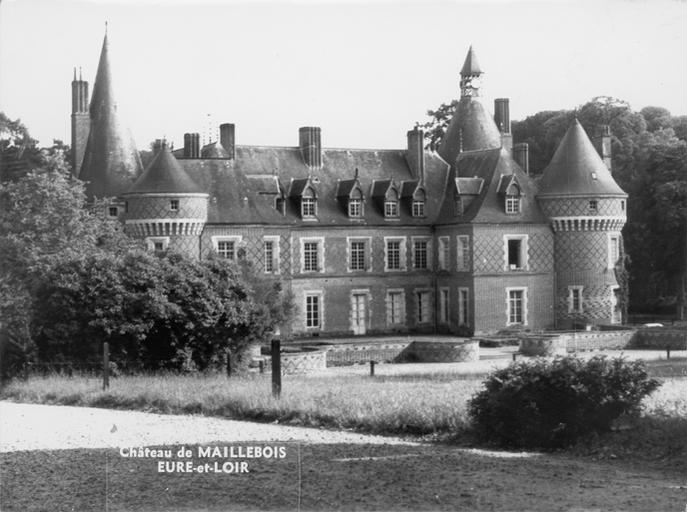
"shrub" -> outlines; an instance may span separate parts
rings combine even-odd
[[[565,446],[590,433],[610,430],[612,421],[623,414],[638,414],[642,399],[659,387],[659,381],[650,378],[642,361],[629,362],[621,358],[611,359],[598,356],[586,361],[573,357],[560,357],[553,360],[538,359],[534,361],[515,363],[506,368],[495,371],[484,382],[484,388],[469,400],[468,409],[476,435],[483,440],[511,447],[536,447],[548,449]]]

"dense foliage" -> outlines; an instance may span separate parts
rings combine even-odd
[[[113,360],[150,368],[202,369],[225,363],[228,354],[233,352],[235,363],[247,344],[263,337],[278,324],[287,322],[292,310],[290,295],[281,290],[281,282],[260,276],[245,260],[237,266],[223,260],[192,261],[175,254],[154,255],[144,252],[139,244],[124,234],[119,223],[106,217],[105,200],[87,204],[83,183],[71,175],[63,146],[59,143],[47,150],[38,150],[21,123],[9,121],[0,114],[1,158],[16,163],[20,171],[0,181],[0,359],[4,379],[27,361],[55,362],[59,361],[82,362],[98,358],[104,340],[110,343]]]
[[[686,294],[687,270],[687,116],[673,116],[664,108],[650,106],[635,112],[625,101],[603,96],[592,99],[576,110],[542,111],[512,124],[513,141],[517,143],[524,142],[529,144],[530,173],[537,178],[544,170],[575,115],[593,141],[601,126],[609,125],[612,137],[612,165],[614,178],[629,195],[626,227],[624,233],[626,271],[620,266],[616,272],[619,283],[627,282],[629,286],[623,286],[622,299],[634,312],[651,312],[674,313],[684,317],[687,306]],[[445,132],[457,103],[453,101],[427,112],[431,119],[425,124],[427,145],[436,145]]]
[[[513,364],[506,368],[495,371],[484,381],[484,388],[469,401],[468,409],[476,434],[484,440],[508,447],[522,447],[553,448],[566,446],[585,436],[609,430],[613,421],[623,414],[634,414],[639,411],[641,400],[659,387],[659,381],[649,378],[643,361],[628,362],[620,358],[595,357],[587,361],[574,357],[563,357],[552,360],[541,359]]]

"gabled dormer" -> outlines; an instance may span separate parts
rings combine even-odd
[[[484,183],[484,179],[477,177],[459,177],[454,180],[455,187],[454,190],[454,216],[461,217],[476,197],[477,197],[481,194]]]
[[[337,199],[342,208],[347,214],[350,219],[359,219],[364,217],[364,209],[365,199],[363,190],[358,177],[358,170],[356,167],[354,179],[339,181],[337,189]]]
[[[317,191],[314,183],[311,177],[292,180],[289,196],[294,203],[303,220],[317,220]]]
[[[501,175],[497,189],[497,193],[503,202],[505,214],[516,215],[521,212],[521,200],[524,195],[524,191],[515,174],[511,174],[509,175]]]
[[[401,192],[402,201],[403,205],[411,215],[413,218],[422,218],[426,217],[426,209],[427,193],[423,183],[417,180],[410,181],[405,181],[402,183]]]
[[[397,184],[392,180],[378,180],[373,183],[372,195],[375,202],[385,219],[393,220],[394,219],[399,219],[400,215],[400,204],[401,192]]]

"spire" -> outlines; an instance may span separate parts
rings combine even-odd
[[[478,76],[483,74],[478,62],[475,51],[471,45],[466,56],[463,66],[461,70],[461,76],[465,77],[470,76]]]
[[[544,171],[540,184],[540,191],[539,196],[563,196],[567,195],[576,196],[611,195],[626,196],[625,192],[617,184],[591,142],[579,121],[575,118],[560,143],[550,163]]]
[[[133,180],[140,172],[142,167],[139,154],[128,130],[124,128],[117,106],[114,93],[110,60],[108,36],[106,32],[104,38],[90,106],[91,126],[81,171],[80,179],[87,181],[86,192],[89,198],[117,196],[129,188]]]

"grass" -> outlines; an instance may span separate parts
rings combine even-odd
[[[469,398],[481,388],[481,380],[460,375],[435,374],[379,376],[374,377],[355,375],[317,377],[313,376],[287,376],[283,378],[282,396],[278,401],[272,397],[270,377],[265,375],[249,375],[228,379],[222,375],[181,376],[172,374],[112,378],[110,390],[102,391],[100,379],[93,377],[38,376],[12,382],[0,392],[0,398],[22,402],[129,409],[172,414],[198,414],[228,418],[361,431],[374,434],[428,436],[465,443],[472,443],[466,405]],[[647,362],[651,374],[662,379],[663,385],[644,401],[644,414],[624,428],[581,443],[572,449],[582,455],[628,457],[652,460],[685,458],[687,454],[687,379],[681,377],[687,366],[687,358]]]
[[[166,375],[122,377],[112,380],[110,390],[103,391],[98,378],[52,376],[36,377],[10,383],[0,394],[1,398],[24,402],[143,410],[151,412],[205,415],[302,425],[349,429],[378,434],[404,434],[421,435],[462,431],[467,427],[466,401],[482,384],[477,380],[448,380],[442,377],[373,378],[361,376],[323,377],[287,376],[283,378],[281,399],[272,398],[269,376],[252,376],[227,378],[219,375],[199,376]]]

